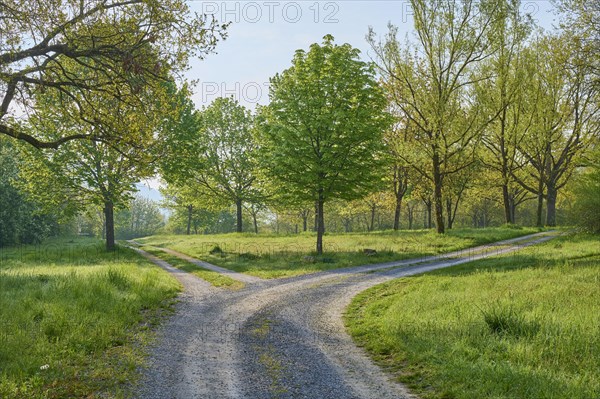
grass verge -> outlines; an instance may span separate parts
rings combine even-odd
[[[146,246],[139,248],[165,261],[171,265],[179,269],[195,275],[216,287],[225,288],[233,290],[238,290],[244,288],[244,283],[227,276],[221,274],[214,271],[201,268],[187,261],[170,254],[168,254],[156,248]]]
[[[170,309],[175,297],[180,290],[179,284],[165,272],[128,249],[120,249],[113,253],[105,252],[102,244],[90,239],[64,240],[53,241],[40,246],[0,249],[0,389],[0,398],[124,398],[128,390],[135,381],[144,358],[144,346],[152,337],[152,327],[159,322],[161,314]]]
[[[519,253],[475,262],[414,277],[403,278],[369,289],[354,299],[345,316],[349,331],[359,345],[365,347],[381,365],[397,374],[398,378],[422,398],[536,398],[558,398],[587,399],[600,396],[600,296],[598,292],[600,281],[600,236],[578,235],[563,237],[526,249]]]
[[[186,236],[178,235],[149,237],[136,240],[145,245],[170,248],[198,259],[236,271],[264,278],[280,278],[345,267],[407,259],[443,253],[533,233],[539,230],[528,228],[490,228],[486,229],[453,229],[443,236],[429,230],[391,231],[366,233],[326,235],[324,240],[326,253],[321,256],[315,256],[313,250],[316,237],[311,233],[284,236],[280,235],[231,234]],[[364,249],[376,249],[376,254],[365,254]]]

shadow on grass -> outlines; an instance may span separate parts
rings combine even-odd
[[[93,266],[100,263],[139,262],[140,258],[133,250],[118,245],[114,251],[107,251],[103,243],[98,240],[92,239],[77,239],[73,240],[60,242],[50,242],[38,245],[26,245],[0,248],[0,270],[5,267],[17,267],[21,265],[34,266],[42,265],[47,266],[51,265],[58,266]]]

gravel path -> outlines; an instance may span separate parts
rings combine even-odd
[[[153,348],[148,368],[144,372],[136,397],[143,399],[246,398],[412,398],[408,391],[371,362],[363,350],[356,347],[345,331],[341,315],[354,296],[366,289],[394,278],[417,274],[508,252],[551,239],[552,235],[541,233],[435,257],[342,269],[285,279],[253,281],[242,290],[234,292],[212,288],[196,277],[171,268],[162,262],[161,266],[174,273],[185,288],[175,313],[159,332],[158,345]]]

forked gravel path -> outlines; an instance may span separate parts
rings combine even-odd
[[[394,381],[368,358],[363,350],[356,347],[344,328],[341,315],[353,297],[363,290],[398,277],[408,276],[509,252],[551,239],[553,235],[541,233],[435,257],[342,269],[285,279],[247,281],[246,287],[239,291],[216,289],[194,276],[180,271],[150,255],[150,259],[174,274],[185,288],[174,314],[160,329],[157,344],[153,349],[136,394],[140,399],[297,398],[326,398],[339,399],[352,398],[379,399],[412,397],[403,386]]]

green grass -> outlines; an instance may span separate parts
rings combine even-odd
[[[446,235],[439,235],[431,230],[345,234],[329,234],[324,237],[325,253],[319,257],[314,256],[315,235],[310,233],[297,235],[265,235],[243,234],[204,235],[182,236],[184,235],[154,236],[136,240],[146,245],[170,248],[210,263],[236,271],[264,278],[288,277],[344,267],[412,258],[452,251],[537,232],[535,229],[490,228],[488,229],[462,229],[450,230]],[[376,255],[368,256],[361,251],[368,248],[378,250]],[[223,252],[215,251],[218,246]]]
[[[354,299],[345,317],[348,329],[358,344],[365,347],[381,365],[396,373],[397,377],[422,398],[507,398],[552,398],[587,399],[600,397],[600,236],[577,235],[558,238],[541,245],[526,249],[519,253],[436,271],[424,275],[399,279],[367,290]]]
[[[146,246],[140,248],[165,261],[171,265],[179,269],[195,275],[216,287],[225,288],[233,290],[238,290],[244,287],[244,283],[227,276],[221,274],[214,271],[201,268],[187,261],[170,254],[168,254],[156,248]]]
[[[130,383],[136,380],[138,367],[143,363],[144,355],[143,346],[152,338],[152,328],[160,319],[160,315],[170,308],[180,288],[179,284],[165,272],[128,249],[120,249],[114,253],[105,253],[102,243],[89,239],[55,240],[41,246],[0,249],[0,379],[0,397],[4,399],[13,398],[65,398],[124,397]]]

